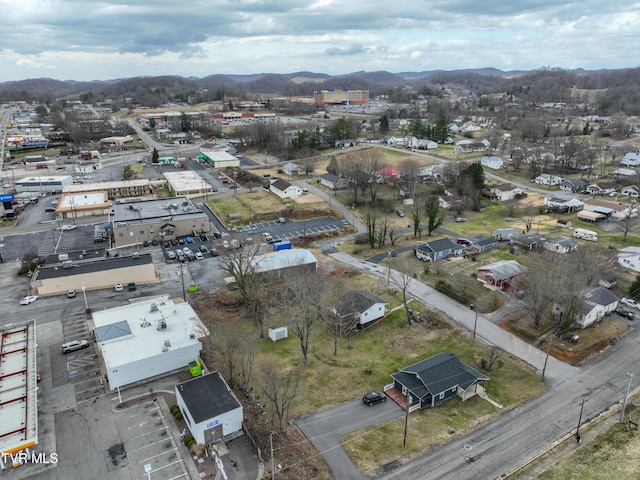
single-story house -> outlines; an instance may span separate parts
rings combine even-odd
[[[387,302],[368,292],[361,290],[353,290],[348,292],[337,300],[336,304],[331,310],[342,319],[353,317],[356,322],[360,326],[384,317],[385,313],[385,306]]]
[[[543,202],[547,209],[556,212],[561,212],[570,213],[579,211],[583,209],[585,204],[581,201],[575,198],[567,199],[559,197],[545,197]]]
[[[448,238],[441,239],[419,245],[415,248],[416,257],[424,261],[435,261],[451,257],[463,255],[464,249],[464,245],[458,245]]]
[[[633,169],[623,168],[616,168],[612,173],[617,176],[625,176],[629,177],[637,175],[637,171]]]
[[[519,198],[523,196],[523,192],[521,188],[510,183],[506,183],[493,186],[488,188],[488,195],[492,200],[500,202],[508,201],[513,200]]]
[[[621,195],[633,198],[638,198],[640,195],[640,187],[636,185],[630,185],[623,187],[620,191]]]
[[[400,172],[392,167],[385,167],[375,172],[374,174],[377,178],[379,182],[386,183],[390,181],[396,181],[400,176]]]
[[[282,167],[284,171],[287,175],[293,176],[294,175],[302,175],[306,173],[304,168],[292,162],[288,162]]]
[[[439,145],[435,141],[427,139],[419,139],[418,142],[417,148],[421,150],[426,150],[437,149]]]
[[[269,188],[271,192],[275,194],[279,197],[283,199],[290,198],[294,198],[302,195],[302,188],[292,184],[282,179],[277,179],[271,183]]]
[[[560,190],[569,191],[573,193],[584,193],[589,183],[587,180],[581,178],[577,179],[566,179],[561,182],[558,186]]]
[[[443,352],[404,368],[392,375],[393,383],[385,387],[385,391],[394,389],[406,396],[409,405],[421,408],[434,407],[457,394],[464,402],[484,389],[481,383],[490,379],[458,359],[453,353]]]
[[[533,179],[534,183],[542,185],[547,185],[551,186],[558,185],[562,182],[562,178],[558,176],[549,174],[542,174]]]
[[[526,268],[514,260],[502,260],[483,266],[477,269],[477,279],[485,285],[492,288],[512,290],[516,290],[518,279],[522,277],[526,271]]]
[[[495,156],[483,156],[480,160],[481,166],[489,168],[499,170],[504,167],[504,163],[501,157]]]
[[[600,213],[588,210],[583,210],[577,213],[577,219],[583,222],[590,223],[595,223],[601,221],[607,221],[607,214],[603,213]]]
[[[185,419],[190,432],[198,444],[211,445],[242,431],[243,409],[241,404],[219,372],[215,371],[180,383],[175,386],[176,398],[176,403]]]
[[[344,148],[354,146],[356,145],[356,140],[354,139],[342,139],[340,140],[336,140],[335,144],[335,148]]]
[[[520,230],[516,228],[503,228],[499,229],[492,230],[492,235],[497,239],[501,241],[504,240],[508,240],[515,236],[520,235]]]
[[[472,251],[475,253],[480,253],[488,251],[501,245],[501,240],[495,237],[486,237],[474,240],[472,247]]]
[[[560,253],[568,253],[576,251],[578,246],[578,242],[574,239],[569,237],[563,236],[557,236],[559,237],[547,238],[542,247],[550,251]]]
[[[511,245],[515,245],[530,251],[540,248],[542,248],[546,239],[544,236],[534,232],[528,232],[522,234],[511,237],[510,242]]]
[[[347,184],[346,180],[339,176],[327,173],[320,176],[319,179],[319,183],[324,186],[333,190],[338,190],[346,188]]]
[[[623,220],[629,216],[634,217],[637,215],[637,208],[631,205],[618,202],[595,198],[590,198],[585,201],[584,210],[604,215],[608,218],[618,221]]]
[[[441,195],[437,197],[440,208],[447,210],[455,209],[458,205],[464,205],[465,197],[454,195],[449,196]]]
[[[443,167],[440,165],[428,165],[430,166],[423,167],[419,170],[417,175],[419,179],[423,182],[427,179],[431,179],[442,178],[444,173]]]
[[[406,148],[414,149],[418,147],[419,143],[419,142],[418,138],[412,135],[408,135],[404,137],[404,144]]]
[[[617,256],[618,264],[625,268],[627,268],[640,273],[640,247],[634,246],[630,246],[624,248],[620,250]]]
[[[616,185],[614,182],[601,182],[599,183],[589,184],[586,189],[586,193],[593,195],[608,195],[617,192]]]
[[[628,152],[623,158],[620,162],[621,165],[631,166],[635,167],[636,166],[640,166],[640,154],[632,152]]]
[[[619,298],[606,288],[601,286],[597,286],[585,292],[583,301],[576,322],[581,328],[585,328],[601,319],[606,315],[614,311],[617,307]]]
[[[483,152],[487,150],[487,145],[481,141],[471,140],[462,140],[457,142],[454,146],[454,153],[466,153]]]

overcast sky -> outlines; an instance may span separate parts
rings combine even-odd
[[[100,80],[139,76],[175,75],[203,77],[212,74],[290,73],[298,71],[343,74],[361,70],[394,72],[493,67],[505,70],[528,70],[547,67],[598,69],[637,67],[640,47],[640,3],[620,0],[587,0],[562,2],[558,0],[407,0],[396,1],[366,0],[54,0],[0,0],[3,19],[0,29],[0,81],[46,77],[64,80]]]

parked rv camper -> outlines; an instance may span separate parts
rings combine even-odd
[[[594,241],[594,242],[598,240],[598,233],[594,231],[589,230],[580,228],[576,228],[574,231],[574,237],[579,238],[590,241]]]

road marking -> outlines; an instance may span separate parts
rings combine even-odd
[[[160,453],[155,455],[139,461],[138,463],[141,463],[146,462],[153,459],[165,454],[176,451],[179,448],[175,447],[168,450],[166,450]]]
[[[128,440],[130,441],[158,432],[163,430],[167,430],[169,427],[166,425],[164,425],[164,426],[156,430],[155,430],[141,434],[130,439]]]
[[[158,444],[161,443],[167,442],[169,440],[166,438],[161,440],[160,440],[144,446],[140,448],[134,450],[134,452],[137,452],[144,449]]]

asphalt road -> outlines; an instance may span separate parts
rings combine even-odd
[[[637,373],[640,362],[640,350],[636,348],[639,332],[634,329],[597,358],[580,367],[573,367],[550,356],[546,362],[545,379],[547,390],[544,394],[464,436],[402,466],[397,466],[378,478],[385,479],[419,480],[426,479],[486,479],[497,478],[512,470],[577,427],[582,399],[584,403],[583,423],[623,398],[627,383],[627,372],[634,373],[632,389],[640,384]],[[346,433],[360,429],[364,424],[362,415],[372,415],[371,424],[401,415],[403,411],[391,401],[382,407],[397,411],[375,410],[379,406],[368,408],[356,402],[300,419],[295,422],[310,441],[325,458],[336,478],[365,478],[353,465],[340,446],[341,439]],[[545,367],[546,353],[526,344],[479,314],[477,325],[477,337],[485,343],[498,346],[511,354],[524,360],[540,374]],[[474,328],[475,314],[436,291],[415,280],[408,288],[411,296],[431,307],[446,314],[462,327],[470,331]],[[354,268],[360,268],[382,279],[386,279],[387,271],[385,267],[352,257],[334,250],[333,258]],[[409,418],[409,438],[417,432],[411,432],[411,418]],[[473,457],[474,462],[468,462],[465,457]]]

